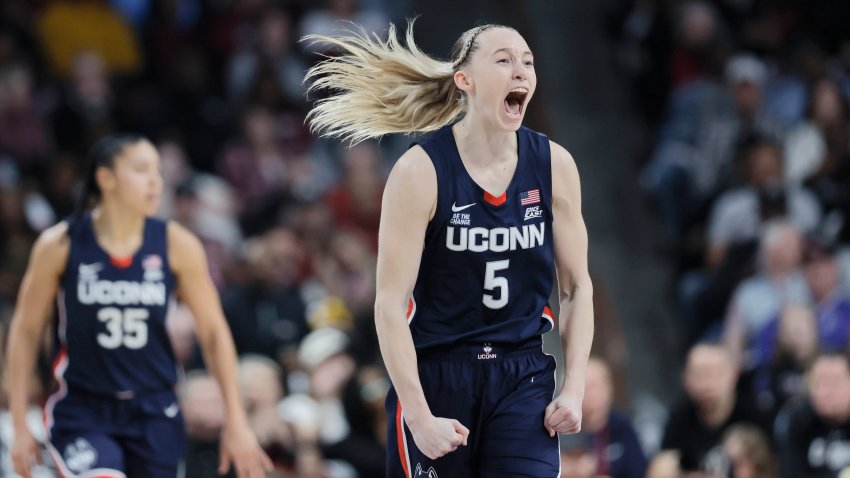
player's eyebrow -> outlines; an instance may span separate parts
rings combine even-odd
[[[513,51],[509,48],[505,47],[497,49],[490,55],[494,55],[502,52],[511,54],[510,53]],[[521,56],[529,55],[533,56],[532,52],[528,50],[521,52]]]

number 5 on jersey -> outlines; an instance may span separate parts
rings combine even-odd
[[[109,307],[98,310],[98,319],[105,323],[108,333],[99,333],[97,337],[98,344],[107,349],[115,349],[123,345],[130,349],[139,349],[145,346],[148,340],[148,329],[146,321],[149,317],[149,311],[144,308],[131,308],[121,309],[113,307]]]
[[[485,292],[483,295],[483,304],[489,308],[494,309],[499,309],[507,305],[509,295],[508,280],[506,277],[496,276],[496,272],[508,269],[509,265],[509,260],[502,260],[498,261],[491,261],[486,263],[486,267],[484,285],[484,289],[495,292],[498,288],[498,293],[489,294]]]

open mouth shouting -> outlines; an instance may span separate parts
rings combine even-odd
[[[516,87],[509,92],[504,101],[505,111],[509,118],[520,120],[522,117],[528,96],[529,90],[525,87]]]

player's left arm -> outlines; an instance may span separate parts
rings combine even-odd
[[[237,358],[234,343],[224,316],[217,291],[209,275],[206,257],[201,243],[193,234],[178,224],[171,222],[168,226],[168,250],[170,266],[177,278],[177,295],[191,310],[196,322],[197,335],[207,367],[219,383],[225,403],[227,420],[222,434],[219,473],[226,473],[232,463],[239,478],[265,477],[264,470],[272,470],[272,462],[261,448],[249,427],[237,384]]]
[[[560,306],[559,321],[559,333],[565,357],[564,382],[561,390],[545,411],[545,425],[550,434],[561,433],[577,433],[581,427],[581,409],[585,388],[585,372],[594,334],[594,320],[592,300],[593,289],[588,269],[588,235],[581,211],[581,195],[579,175],[574,159],[564,148],[550,141],[552,162],[553,228],[554,247]]]

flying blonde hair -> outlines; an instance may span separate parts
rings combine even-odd
[[[317,102],[307,116],[311,131],[325,137],[336,137],[353,145],[368,139],[392,133],[413,133],[434,131],[458,118],[466,109],[464,97],[454,82],[454,73],[464,66],[477,48],[475,39],[482,31],[492,28],[513,28],[492,24],[478,26],[463,33],[453,47],[451,61],[441,61],[428,56],[416,46],[413,36],[413,19],[407,25],[404,45],[400,42],[394,25],[390,25],[387,40],[381,40],[377,35],[371,36],[361,26],[343,36],[308,35],[301,40],[329,44],[341,49],[343,55],[329,57],[308,70],[304,81],[312,81],[307,94],[329,89],[334,94]]]

